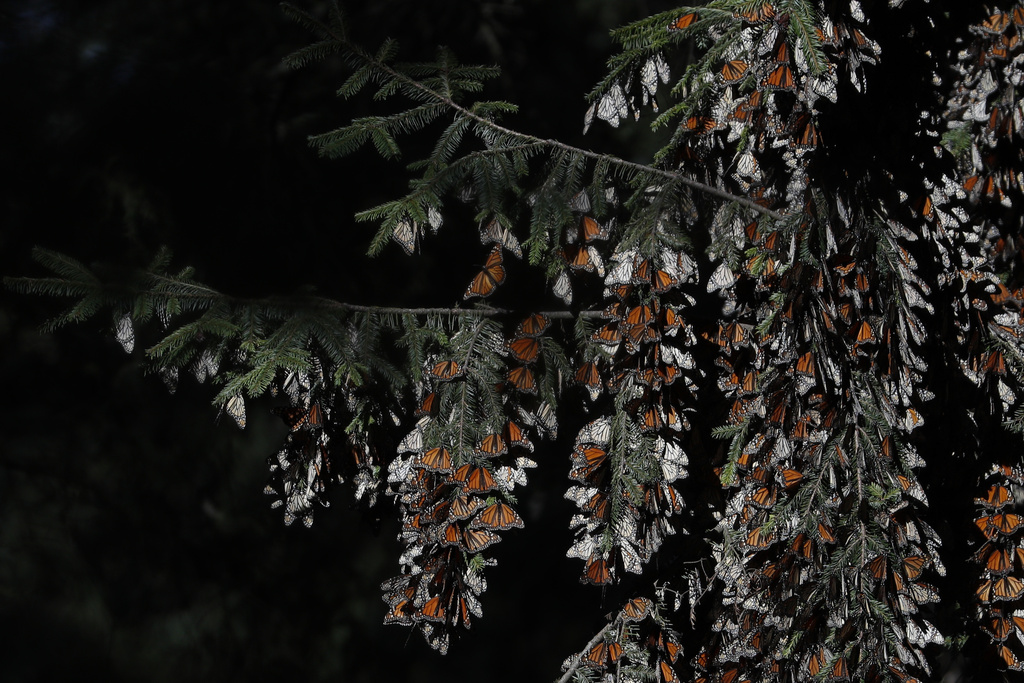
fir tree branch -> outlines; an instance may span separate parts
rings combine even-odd
[[[333,38],[351,53],[367,64],[383,72],[403,85],[444,104],[452,110],[497,134],[519,141],[519,145],[530,146],[540,145],[566,153],[578,155],[601,164],[606,164],[638,174],[648,174],[685,185],[700,192],[728,201],[736,203],[777,220],[782,220],[784,215],[763,206],[751,199],[739,196],[668,170],[661,169],[576,147],[557,140],[540,138],[502,126],[490,119],[460,105],[449,97],[433,89],[371,55],[359,46],[349,41],[347,37],[335,32]]]

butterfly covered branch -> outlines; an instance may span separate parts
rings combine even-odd
[[[719,0],[649,16],[612,33],[620,48],[580,112],[586,126],[624,126],[650,112],[662,143],[647,165],[521,133],[498,121],[517,112],[505,101],[471,101],[497,69],[463,65],[445,49],[431,63],[400,64],[393,41],[373,54],[356,45],[337,7],[323,20],[289,5],[286,10],[314,33],[318,42],[288,58],[295,67],[338,52],[352,73],[338,92],[348,98],[374,87],[377,100],[402,96],[409,108],[386,116],[364,117],[310,140],[319,154],[336,159],[371,143],[385,159],[400,156],[399,136],[435,134],[427,157],[409,165],[409,193],[357,215],[379,226],[368,251],[379,256],[394,242],[407,257],[428,250],[441,229],[468,234],[481,270],[430,308],[390,308],[305,297],[236,301],[169,269],[166,255],[132,277],[95,272],[62,255],[38,252],[52,278],[7,280],[17,290],[73,299],[58,325],[111,311],[115,336],[129,352],[140,329],[163,328],[147,355],[171,387],[185,373],[220,383],[216,405],[244,427],[246,400],[270,393],[289,434],[270,459],[267,492],[287,523],[309,524],[343,482],[364,505],[389,504],[401,526],[397,574],[381,585],[385,622],[411,627],[442,653],[484,613],[487,569],[499,560],[501,540],[534,522],[521,503],[537,467],[562,468],[572,537],[565,556],[614,608],[563,665],[562,681],[929,681],[952,643],[979,668],[1024,670],[1024,472],[1017,433],[1024,430],[1024,313],[1022,309],[1024,7],[943,14],[910,0],[862,6],[857,0]],[[541,283],[549,300],[487,305],[528,279]]]

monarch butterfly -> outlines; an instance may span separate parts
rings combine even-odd
[[[763,23],[773,18],[776,13],[775,9],[770,3],[766,3],[759,7],[745,12],[737,12],[733,15],[749,23]]]
[[[533,451],[533,445],[527,437],[525,433],[519,425],[512,421],[508,421],[503,430],[503,436],[509,447],[513,447],[518,446],[526,449],[531,452]]]
[[[992,585],[991,595],[993,601],[1004,601],[1015,600],[1024,594],[1024,582],[1017,578],[1012,576],[1006,576],[996,580]]]
[[[762,91],[758,90],[752,93],[738,104],[732,114],[731,118],[742,123],[751,121],[756,111],[760,109],[761,105],[761,95]]]
[[[822,648],[818,648],[817,652],[809,658],[807,669],[811,677],[816,677],[825,665],[827,656],[826,651]]]
[[[537,385],[532,371],[527,366],[522,366],[513,369],[507,373],[507,381],[516,389],[521,392],[533,394],[537,392]]]
[[[777,498],[777,492],[774,486],[764,486],[755,490],[749,497],[749,501],[756,506],[763,508],[771,507],[775,502]]]
[[[664,683],[677,683],[679,680],[669,663],[662,659],[659,659],[659,671]]]
[[[451,471],[452,459],[448,449],[441,447],[429,449],[421,456],[416,464],[428,470],[438,472],[447,473]]]
[[[610,225],[602,226],[593,218],[589,216],[582,216],[580,223],[580,236],[583,242],[589,242],[597,240],[604,240],[608,238],[610,231]]]
[[[597,117],[606,121],[615,128],[619,125],[619,120],[626,117],[629,112],[625,95],[622,87],[619,83],[615,83],[602,97],[596,104]]]
[[[719,127],[719,123],[713,117],[695,116],[690,116],[681,126],[689,131],[699,134],[703,134],[714,130]]]
[[[668,25],[667,29],[670,31],[680,31],[689,27],[695,23],[698,19],[698,15],[695,13],[689,13],[677,18]]]
[[[639,597],[628,601],[622,610],[623,620],[629,622],[637,622],[642,620],[649,614],[652,607],[652,602],[647,598],[643,597]]]
[[[453,379],[461,376],[463,371],[460,365],[456,361],[450,360],[437,363],[431,370],[431,374],[440,380],[445,381]]]
[[[449,519],[463,520],[468,518],[474,514],[478,509],[484,505],[483,501],[476,497],[463,494],[452,500],[449,510]]]
[[[603,668],[608,664],[613,664],[618,660],[621,655],[622,651],[621,645],[617,642],[609,643],[601,642],[590,649],[584,662],[587,666]]]
[[[522,249],[519,241],[513,233],[499,222],[497,218],[493,218],[486,225],[480,228],[480,235],[481,243],[485,244],[495,244],[505,248],[512,253],[518,258],[522,258]]]
[[[665,334],[672,336],[674,332],[683,326],[682,318],[672,308],[665,306],[662,310],[660,316],[660,322]]]
[[[817,528],[819,537],[826,543],[834,543],[836,539],[831,527],[823,522],[819,522]]]
[[[654,315],[649,305],[643,305],[634,307],[628,311],[626,318],[626,322],[631,325],[646,325],[654,321]]]
[[[1006,375],[1006,369],[1005,360],[1000,349],[986,353],[984,357],[985,359],[982,365],[983,371],[1002,375]]]
[[[766,77],[762,81],[762,86],[768,89],[775,89],[795,91],[796,87],[791,68],[788,64],[780,64]]]
[[[725,262],[722,262],[712,274],[707,284],[707,289],[708,293],[719,291],[730,286],[734,283],[735,279],[734,275]]]
[[[806,558],[810,558],[812,554],[814,543],[812,539],[808,537],[805,533],[801,532],[796,536],[791,544],[792,551],[801,556]]]
[[[674,275],[664,270],[656,269],[651,279],[651,286],[653,291],[659,293],[665,292],[677,285],[679,281]]]
[[[486,529],[472,529],[468,528],[463,530],[463,546],[466,551],[472,553],[478,552],[502,540],[501,536],[498,534]]]
[[[225,412],[234,419],[237,425],[240,429],[244,429],[246,425],[246,411],[243,397],[239,394],[231,397],[225,405]]]
[[[646,432],[655,431],[664,426],[664,420],[660,410],[656,406],[652,406],[644,411],[641,427],[641,432]]]
[[[300,406],[296,406],[288,408],[275,408],[273,412],[282,418],[286,425],[293,431],[299,430],[302,426],[307,424],[311,427],[316,428],[322,426],[322,412],[319,403],[313,403],[309,409]]]
[[[434,596],[427,601],[420,610],[422,618],[429,621],[445,622],[446,617],[446,613],[440,596]]]
[[[393,230],[392,237],[400,245],[407,255],[411,255],[415,250],[419,233],[418,225],[407,217],[403,217],[395,226]]]
[[[885,556],[879,555],[870,561],[866,566],[869,571],[875,579],[882,580],[885,578],[887,569],[887,561]]]
[[[803,477],[802,473],[793,469],[785,469],[782,471],[783,483],[788,492],[792,493],[799,484]]]
[[[598,491],[589,498],[582,507],[583,511],[588,513],[592,519],[603,520],[607,522],[611,509],[608,493],[603,491]]]
[[[568,204],[571,210],[581,213],[585,213],[591,210],[591,203],[586,190],[580,190],[570,199]]]
[[[913,581],[920,577],[927,563],[927,558],[920,556],[908,556],[903,561],[904,572],[909,580]]]
[[[1009,572],[1013,567],[1012,554],[1004,548],[991,548],[984,562],[985,568],[990,571],[996,574],[1003,575]],[[986,543],[983,548],[989,547],[991,543]]]
[[[856,326],[856,341],[860,343],[877,341],[873,330],[869,322],[865,321],[862,321],[859,326]]]
[[[462,489],[464,493],[482,493],[496,489],[496,483],[491,473],[487,468],[477,466],[470,464],[465,464],[458,469],[453,476],[454,481],[463,485]]]
[[[1024,662],[1018,659],[1012,650],[1004,644],[1001,644],[998,649],[999,655],[1000,657],[1009,669],[1017,671],[1024,669]]]
[[[121,345],[125,352],[129,354],[133,351],[135,343],[135,334],[133,328],[131,316],[127,314],[123,314],[115,322],[115,335],[116,339]],[[215,374],[215,370],[214,372],[209,374]]]
[[[900,668],[897,668],[903,664],[899,659],[900,658],[893,657],[893,662],[888,665],[889,671],[898,678],[901,683],[921,683],[919,679],[912,677]]]
[[[505,441],[499,433],[486,435],[481,441],[476,450],[480,453],[487,457],[496,457],[507,453],[507,446]]]
[[[600,394],[602,389],[602,383],[600,374],[595,363],[592,361],[582,364],[575,374],[575,381],[585,387],[588,391],[592,400],[596,400]]]
[[[571,269],[576,270],[583,270],[589,272],[597,272],[603,275],[603,263],[597,251],[594,247],[584,244],[580,244],[562,250],[561,254]]]
[[[819,143],[819,135],[812,117],[809,113],[803,115],[798,119],[796,124],[797,136],[793,139],[792,143],[796,148],[803,149],[809,149],[817,147]]]
[[[593,444],[602,446],[606,446],[609,442],[611,434],[611,420],[605,417],[597,419],[589,423],[580,429],[576,441],[577,445],[586,444]]]
[[[756,548],[766,548],[772,541],[773,534],[762,527],[758,527],[748,534],[746,540],[747,545]]]
[[[788,45],[784,39],[783,35],[780,34],[773,49],[773,53],[772,57],[775,62],[779,64],[787,64],[790,62],[790,58]]]
[[[480,617],[478,613],[480,609],[478,602],[475,597],[470,594],[460,595],[454,598],[455,606],[455,612],[452,619],[452,626],[458,625],[460,619],[467,629],[470,627],[470,613]]]
[[[595,585],[604,585],[612,582],[612,575],[611,570],[608,565],[608,561],[599,555],[592,554],[588,559],[582,579],[585,582]]]
[[[979,503],[988,508],[1001,508],[1008,504],[1012,500],[1010,492],[1006,487],[997,484],[990,487],[984,499],[976,498],[975,502]]]
[[[740,344],[746,339],[746,330],[750,328],[750,326],[745,324],[735,322],[731,322],[726,328],[726,335],[728,340],[734,344]]]
[[[1002,34],[1010,23],[1010,16],[1004,13],[1000,12],[990,16],[990,17],[980,24],[980,28],[984,31],[993,34]]]
[[[740,80],[744,75],[748,68],[747,62],[740,60],[733,60],[726,63],[723,67],[721,72],[724,81],[728,83],[734,82]]]
[[[437,541],[443,546],[463,546],[462,531],[458,524],[452,523],[448,523],[438,534]]]
[[[544,333],[550,324],[550,319],[547,315],[541,314],[533,314],[521,322],[517,329],[517,336],[526,337],[537,337]]]
[[[811,426],[810,417],[806,415],[802,415],[795,425],[793,426],[793,430],[789,435],[795,439],[804,439],[811,435]]]
[[[476,275],[464,294],[464,300],[474,296],[487,297],[505,280],[505,271],[503,267],[502,250],[501,245],[496,245],[491,252],[482,271]]]
[[[553,293],[569,306],[572,302],[572,288],[570,279],[567,271],[563,270],[557,278],[553,288]]]
[[[580,450],[578,446],[573,452],[575,462],[590,467],[598,467],[608,458],[608,451],[597,446],[591,446]]]
[[[997,620],[1006,624],[1006,626],[1000,626],[997,631],[995,627],[996,620],[993,621],[993,630],[999,633],[1004,633],[1007,635],[998,639],[1004,640],[1015,628],[1018,632],[1019,639],[1024,631],[1024,618],[1020,610],[1016,610],[1014,614],[1008,619],[1001,617],[1001,613],[996,612]]]
[[[410,625],[414,623],[412,615],[416,613],[411,600],[406,599],[398,602],[391,607],[384,618],[384,624],[393,624]]]
[[[621,342],[623,336],[619,326],[619,321],[614,321],[607,324],[598,330],[592,335],[592,339],[606,346],[615,347]]]
[[[988,539],[994,538],[997,532],[1007,535],[1014,533],[1022,524],[1022,518],[1016,514],[1008,513],[1001,513],[986,517],[982,517],[976,520],[976,524]]]
[[[1001,642],[1006,640],[1013,632],[1014,628],[1014,624],[1012,620],[1004,617],[1000,611],[995,611],[994,617],[990,623],[991,625],[989,632],[993,635],[994,639]]]
[[[551,439],[557,438],[557,417],[554,410],[551,405],[545,401],[533,412],[527,411],[519,407],[519,415],[529,424],[537,428],[538,432],[542,434],[547,433]]]
[[[540,343],[536,338],[530,337],[525,337],[511,341],[506,345],[516,359],[524,363],[532,363],[536,361],[539,355],[540,347]]]
[[[513,528],[522,528],[524,525],[522,519],[511,506],[501,502],[496,502],[483,510],[470,525],[470,528],[487,528],[503,530]]]
[[[643,324],[631,325],[626,330],[625,339],[627,347],[632,353],[638,351],[641,344],[656,342],[661,338],[660,332],[654,327]]]
[[[426,397],[414,413],[414,417],[432,416],[436,414],[439,406],[439,400],[438,396],[435,392],[431,392]]]

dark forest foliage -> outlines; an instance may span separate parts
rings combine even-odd
[[[630,125],[647,115],[661,146],[643,161],[520,132],[509,101],[477,99],[498,69],[461,63],[456,52],[440,48],[430,61],[401,62],[397,43],[362,46],[336,6],[323,16],[285,6],[316,40],[286,60],[293,67],[339,56],[348,70],[339,95],[374,100],[379,111],[310,138],[320,156],[343,158],[365,147],[406,162],[409,192],[358,214],[376,230],[368,249],[389,279],[402,281],[444,233],[458,233],[461,246],[439,257],[445,268],[476,262],[480,269],[455,291],[432,289],[430,307],[387,306],[306,295],[240,299],[203,284],[161,251],[144,270],[91,267],[52,251],[35,252],[51,277],[7,279],[16,290],[71,298],[71,306],[51,326],[107,315],[124,350],[160,328],[145,357],[173,391],[186,376],[218,383],[217,409],[244,428],[251,399],[270,394],[289,433],[268,462],[267,496],[288,525],[322,519],[339,485],[375,515],[394,515],[401,525],[397,574],[382,585],[384,622],[411,627],[442,653],[485,614],[489,574],[508,535],[531,533],[524,505],[535,469],[562,469],[573,516],[541,522],[574,530],[567,556],[595,592],[595,614],[609,614],[564,662],[562,680],[686,681],[933,680],[955,660],[984,679],[1024,668],[1024,559],[1020,433],[1024,428],[1024,352],[1020,258],[1024,117],[1024,6],[939,8],[919,1],[720,0],[651,15],[612,33],[620,48],[590,96],[583,128]]]

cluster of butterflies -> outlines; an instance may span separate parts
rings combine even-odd
[[[502,539],[501,532],[525,526],[523,520],[511,503],[515,487],[527,484],[526,470],[537,466],[529,456],[535,450],[527,432],[550,438],[558,428],[550,405],[539,399],[534,369],[542,361],[543,336],[551,324],[545,315],[532,315],[521,322],[512,338],[503,342],[505,357],[497,365],[486,347],[475,352],[463,343],[481,338],[480,329],[462,329],[453,340],[453,348],[467,351],[457,359],[434,359],[426,369],[415,427],[398,443],[397,456],[388,466],[388,494],[396,500],[402,520],[402,574],[382,584],[388,611],[384,622],[417,627],[432,647],[446,652],[454,627],[470,628],[472,618],[481,616],[480,594],[487,588],[481,571],[496,561],[483,553]],[[501,414],[514,416],[492,426],[466,423],[473,418],[466,406],[496,392],[504,398]],[[500,382],[494,383],[494,372],[511,365]]]
[[[690,425],[687,414],[696,411],[697,382],[703,378],[689,349],[698,342],[694,330],[683,322],[679,306],[693,302],[677,291],[683,285],[697,281],[698,267],[685,253],[664,247],[644,256],[638,248],[620,249],[612,253],[604,279],[607,306],[602,313],[603,324],[590,335],[591,354],[576,369],[574,379],[595,402],[605,393],[621,403],[622,409],[589,422],[577,435],[570,474],[573,484],[565,495],[581,509],[570,524],[578,531],[576,541],[567,554],[586,562],[582,580],[597,585],[611,583],[625,571],[639,574],[661,546],[664,538],[676,532],[672,519],[685,507],[674,483],[687,476],[688,457],[682,444]],[[672,298],[684,303],[668,304]]]
[[[273,409],[289,429],[282,447],[267,459],[271,477],[264,490],[265,494],[273,497],[272,508],[283,508],[284,524],[289,525],[300,519],[306,527],[312,526],[315,506],[330,507],[327,493],[329,485],[340,481],[340,476],[332,465],[330,454],[332,447],[330,420],[333,404],[333,395],[325,386],[322,366],[317,359],[309,372],[289,372],[274,390],[288,398],[289,405]]]
[[[1020,268],[1024,260],[1024,219],[1008,211],[1024,202],[1024,106],[1018,93],[1024,81],[1024,6],[1019,3],[1008,11],[995,10],[987,19],[971,29],[975,39],[962,50],[945,116],[969,133],[970,146],[962,161],[963,187],[979,237],[983,257],[991,259],[1010,272],[1011,287],[988,279],[965,277],[965,295],[974,303],[972,313],[986,323],[989,343],[972,340],[971,353],[963,363],[963,374],[977,386],[986,388],[999,399],[993,401],[993,412],[1010,416],[1022,391],[1015,381],[1015,353],[1004,354],[1004,348],[1020,347],[1022,335]],[[974,556],[979,572],[975,593],[979,621],[991,640],[999,661],[1009,670],[1024,670],[1024,591],[1020,526],[1023,519],[1017,515],[1022,474],[1010,461],[1002,461],[985,476],[975,502],[978,549]]]
[[[999,657],[1008,669],[1019,671],[1024,670],[1024,565],[1024,535],[1021,531],[1024,519],[1017,513],[1020,504],[1014,491],[1021,491],[1024,484],[1024,472],[1006,465],[993,467],[986,479],[988,490],[975,501],[983,513],[974,522],[984,539],[973,558],[981,566],[982,574],[975,591],[980,621],[994,643]]]
[[[966,47],[957,63],[957,71],[945,117],[970,131],[971,144],[961,169],[966,178],[964,188],[969,195],[975,214],[983,219],[985,233],[994,228],[1001,233],[993,240],[994,256],[1001,262],[1021,266],[1021,234],[1024,226],[1021,218],[1013,219],[1006,215],[1024,193],[1024,105],[1018,93],[1024,79],[1024,9],[1019,5],[1008,12],[997,11],[973,30],[977,39]],[[1008,222],[1015,229],[1006,230]]]
[[[819,100],[837,101],[837,81],[844,69],[855,91],[866,90],[865,65],[877,63],[881,56],[857,0],[834,22],[822,6],[815,32],[820,53],[813,54],[790,26],[790,17],[769,2],[737,15],[743,35],[722,56],[717,99],[682,122],[676,137],[679,169],[771,208],[795,207],[804,217],[796,226],[757,220],[724,206],[712,226],[717,236],[747,253],[748,259],[739,271],[723,262],[705,282],[723,297],[723,317],[696,335],[719,348],[717,388],[732,404],[729,420],[740,433],[718,473],[733,492],[720,525],[725,541],[718,554],[725,595],[713,642],[698,657],[707,680],[742,680],[741,671],[776,676],[784,669],[794,681],[825,676],[913,679],[912,671],[931,672],[923,648],[943,641],[937,629],[919,614],[922,605],[939,600],[936,590],[921,579],[927,570],[942,575],[938,535],[921,517],[928,500],[913,471],[925,464],[908,440],[923,423],[924,405],[934,397],[925,384],[925,322],[936,312],[928,300],[936,288],[957,289],[960,344],[971,345],[972,315],[984,309],[995,327],[1017,340],[1021,321],[997,317],[993,303],[1006,292],[989,270],[976,229],[966,230],[969,195],[1000,196],[996,180],[942,178],[921,188],[916,198],[900,192],[889,205],[901,208],[880,226],[866,207],[878,201],[855,193],[825,196],[810,187],[807,168],[824,134],[818,127]],[[624,453],[640,450],[643,436],[672,427],[685,429],[685,407],[695,405],[697,374],[684,372],[688,349],[663,351],[669,330],[684,329],[676,286],[688,268],[653,255],[643,270],[640,255],[614,255],[606,276],[610,323],[595,334],[595,342],[606,344],[612,359],[596,358],[580,366],[576,378],[593,395],[622,388],[637,395],[626,411],[638,416],[635,430],[623,430],[618,444],[610,444],[608,418],[589,424],[576,440],[570,494],[582,511],[573,522],[583,534],[569,554],[587,562],[584,579],[596,584],[613,580],[619,567],[638,570],[640,516],[633,510],[624,522],[610,519],[609,484],[597,485],[615,447]],[[842,585],[834,575],[821,592],[822,569],[855,541],[857,475],[894,494],[875,510],[874,520],[895,556],[866,552],[869,562],[842,573],[842,580],[862,584],[897,617],[889,623],[845,603]],[[997,46],[984,51],[1005,62],[1016,48],[1013,13],[990,19],[978,31]],[[962,364],[998,383],[1006,412],[1017,400],[991,352],[982,362],[976,333],[973,359],[966,353]],[[1020,102],[1004,96],[993,111],[976,117],[992,130],[1016,131]],[[682,36],[714,27],[722,15],[697,11],[677,17],[667,29]],[[597,102],[597,117],[626,116],[621,87],[614,87]],[[635,301],[622,289],[633,272],[658,272]],[[786,638],[793,629],[808,633],[806,648],[785,653]],[[926,259],[945,274],[927,282],[918,264]],[[849,428],[868,423],[873,436],[862,441]],[[656,459],[666,452],[660,437],[648,450]],[[808,496],[814,496],[813,516],[799,513]],[[721,162],[740,140],[732,165]],[[795,257],[810,247],[818,259]]]
[[[635,681],[651,680],[651,671],[667,683],[676,683],[680,680],[674,668],[683,651],[678,635],[661,616],[653,601],[645,597],[637,597],[627,601],[619,611],[600,639],[583,652],[568,658],[562,665],[563,671],[580,664],[593,673],[609,675],[615,671],[616,680]]]

